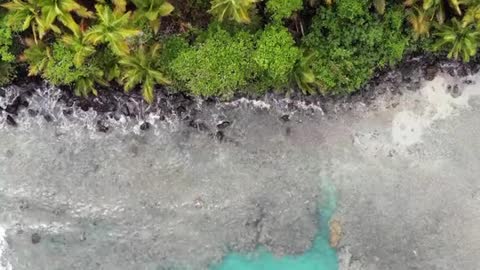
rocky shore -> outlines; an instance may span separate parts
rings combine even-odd
[[[183,93],[172,93],[166,88],[157,89],[154,104],[147,104],[138,92],[125,93],[118,87],[105,88],[100,91],[98,96],[91,96],[86,98],[74,96],[69,88],[65,88],[50,101],[61,105],[62,109],[59,113],[68,116],[72,114],[74,110],[91,111],[95,112],[98,117],[96,125],[98,132],[107,132],[113,127],[107,123],[125,118],[138,121],[140,129],[144,131],[149,129],[153,123],[149,122],[149,116],[154,115],[155,121],[163,121],[174,118],[199,131],[211,133],[213,137],[222,139],[223,135],[221,131],[229,126],[231,122],[227,118],[214,123],[209,123],[200,117],[203,111],[213,107],[221,107],[226,109],[240,105],[246,101],[252,103],[259,102],[268,107],[277,107],[280,121],[289,121],[291,112],[296,111],[319,111],[326,116],[335,117],[336,113],[354,110],[370,109],[377,104],[375,100],[381,97],[387,101],[394,100],[396,96],[403,94],[400,86],[405,85],[407,90],[414,91],[418,90],[421,80],[432,80],[439,71],[455,76],[463,77],[477,72],[480,68],[479,61],[472,61],[468,64],[432,56],[424,55],[422,56],[410,56],[394,68],[378,72],[370,82],[357,92],[344,96],[306,96],[296,91],[286,94],[282,94],[271,92],[262,97],[246,96],[236,96],[230,101],[224,101],[214,98],[204,99],[187,95]],[[40,94],[37,89],[49,87],[47,82],[42,81],[37,78],[19,78],[12,86],[0,89],[0,116],[9,126],[18,126],[18,121],[17,117],[20,110],[26,110],[30,116],[42,116],[48,123],[54,118],[49,111],[36,109],[29,106],[29,100]],[[399,105],[392,101],[391,106]]]

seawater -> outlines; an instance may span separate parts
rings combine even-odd
[[[319,212],[319,232],[314,240],[312,248],[303,254],[280,257],[276,256],[262,247],[250,254],[245,254],[233,252],[227,255],[219,265],[212,266],[210,270],[338,270],[338,264],[336,250],[330,247],[329,242],[329,221],[335,211],[336,203],[336,197],[333,187],[327,187],[324,192],[325,196],[325,200],[321,205],[321,209]]]

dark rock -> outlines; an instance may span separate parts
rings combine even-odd
[[[73,113],[73,109],[69,108],[68,109],[64,109],[63,111],[63,115],[72,115]]]
[[[469,85],[473,84],[474,82],[472,80],[468,79],[466,80],[464,80],[463,83]]]
[[[456,74],[461,77],[465,77],[468,76],[469,72],[466,66],[464,65],[460,66],[460,67],[456,69]]]
[[[79,240],[82,241],[82,242],[87,240],[86,233],[84,232],[83,231],[80,235]]]
[[[209,128],[204,122],[196,120],[192,120],[189,122],[189,126],[199,130],[200,131],[208,131],[209,129]]]
[[[6,119],[7,124],[12,126],[15,127],[17,126],[17,123],[14,118],[10,115],[8,115]]]
[[[68,107],[72,107],[74,105],[74,101],[72,99],[68,99],[65,103],[66,106]]]
[[[105,96],[98,96],[100,97],[96,98],[95,99],[92,103],[92,107],[95,111],[99,112],[103,112],[103,113],[115,111],[117,106],[117,103]]]
[[[79,105],[80,108],[84,111],[88,111],[90,108],[91,107],[89,103],[88,105],[88,102],[84,101],[85,102],[81,102]]]
[[[433,81],[436,76],[439,70],[439,68],[435,65],[429,65],[425,70],[425,79],[429,81]]]
[[[280,118],[283,122],[287,122],[290,121],[290,115],[286,114],[284,116],[283,114]]]
[[[126,104],[124,104],[120,110],[121,113],[126,116],[130,116],[131,114],[131,112],[129,106]]]
[[[25,200],[20,200],[20,202],[19,209],[21,210],[25,210],[29,208],[29,203]]]
[[[33,233],[31,237],[31,240],[32,244],[36,244],[40,243],[41,240],[41,236],[37,233]]]
[[[44,119],[48,122],[52,122],[53,121],[53,117],[49,114],[45,114],[44,116],[43,114]]]
[[[461,89],[457,86],[459,85],[455,85],[451,91],[450,90],[450,94],[453,98],[457,98],[461,96],[462,94],[462,90],[459,90]]]
[[[183,106],[178,106],[176,109],[177,114],[181,115],[187,112],[187,109]]]
[[[166,118],[165,115],[160,115],[159,118],[160,121],[165,121]]]
[[[224,129],[230,126],[231,124],[231,122],[227,121],[222,121],[221,123],[217,124],[217,128],[220,129]]]
[[[0,97],[5,97],[5,93],[6,95],[5,89],[1,88],[0,89]]]
[[[287,127],[285,130],[285,134],[286,136],[290,136],[292,131],[291,128],[292,127]]]
[[[97,121],[97,131],[104,133],[107,133],[109,129],[109,127],[105,125],[102,121],[98,120],[100,121]]]
[[[22,103],[20,97],[18,97],[14,99],[14,101],[5,108],[5,111],[11,114],[17,114],[18,110]]]
[[[28,110],[28,115],[32,117],[34,117],[38,115],[38,111],[37,110],[29,109]]]
[[[149,122],[144,122],[140,125],[140,129],[143,131],[147,131],[146,130],[150,129],[151,125]]]
[[[216,140],[219,140],[217,141],[222,142],[225,138],[225,136],[223,132],[222,131],[218,131],[214,134],[216,135],[214,136]]]
[[[168,104],[166,99],[161,99],[158,101],[158,105],[161,110],[165,112],[169,111],[169,109]]]

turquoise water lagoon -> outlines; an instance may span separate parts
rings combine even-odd
[[[245,254],[232,252],[226,256],[222,262],[218,265],[211,267],[212,270],[338,270],[338,266],[336,250],[330,247],[329,242],[329,228],[328,223],[335,210],[336,203],[334,190],[330,189],[327,193],[326,200],[322,205],[319,216],[320,220],[319,224],[320,226],[319,231],[314,241],[312,248],[303,254],[299,255],[280,257],[274,255],[261,247],[256,251],[250,254]]]

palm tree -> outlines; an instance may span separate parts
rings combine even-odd
[[[99,20],[97,24],[90,28],[87,32],[85,36],[87,42],[91,42],[95,45],[102,43],[108,44],[108,45],[112,52],[118,55],[127,55],[130,50],[126,40],[141,33],[142,32],[130,26],[130,12],[125,13],[113,12],[110,7],[102,5],[96,5],[96,12]]]
[[[74,0],[38,0],[39,6],[41,7],[42,17],[42,21],[44,22],[46,30],[52,29],[54,32],[59,33],[61,32],[58,27],[54,26],[54,22],[57,20],[61,22],[65,26],[70,29],[73,33],[78,34],[80,33],[80,27],[74,19],[71,13],[72,11],[79,16],[85,18],[92,18],[94,14],[86,9],[86,8],[79,4]]]
[[[451,21],[450,25],[442,25],[438,27],[438,31],[435,35],[438,37],[438,41],[433,46],[434,50],[436,50],[449,46],[450,50],[448,56],[450,58],[458,59],[459,55],[465,62],[469,61],[471,57],[475,55],[477,51],[480,34],[480,32],[474,25],[470,25],[464,26],[455,17]]]
[[[429,36],[429,35],[431,24],[430,16],[421,8],[417,7],[419,6],[414,6],[412,9],[407,12],[407,19],[411,25],[413,30],[415,40],[423,36]]]
[[[24,31],[31,27],[34,37],[35,44],[38,40],[37,35],[43,36],[45,29],[43,21],[42,22],[40,7],[37,0],[29,0],[25,1],[19,0],[14,0],[7,3],[2,4],[1,6],[9,10],[6,23],[14,29],[18,29]]]
[[[478,4],[472,5],[468,7],[467,11],[466,11],[464,16],[462,19],[462,26],[464,26],[464,27],[472,23],[477,23],[477,25],[480,21],[480,3]]]
[[[377,12],[378,13],[383,15],[385,12],[386,1],[384,0],[373,0],[373,4]]]
[[[83,35],[64,35],[61,40],[64,43],[69,47],[70,47],[73,52],[75,52],[74,59],[74,65],[78,68],[83,65],[86,59],[94,53],[95,53],[95,48],[91,43],[87,41]]]
[[[34,41],[30,39],[25,39],[26,43],[28,47],[20,57],[20,61],[25,61],[29,63],[29,76],[34,76],[39,74],[44,71],[48,64],[51,58],[51,49],[41,41],[34,42]]]
[[[317,78],[312,69],[312,64],[315,54],[307,51],[297,64],[293,74],[295,82],[300,89],[304,94],[312,94],[312,95],[317,93],[317,88],[321,86]]]
[[[230,20],[234,20],[240,23],[250,23],[251,20],[249,14],[250,11],[253,7],[255,3],[260,0],[212,0],[211,2],[212,6],[210,11],[219,21],[223,21],[226,19]]]
[[[76,96],[82,96],[87,97],[92,92],[95,96],[99,94],[95,85],[99,84],[103,86],[108,86],[108,82],[104,78],[104,72],[97,68],[92,68],[87,75],[77,78],[74,82],[74,89]]]
[[[404,4],[409,7],[413,6],[413,5],[422,3],[421,5],[424,11],[429,11],[432,15],[432,20],[434,15],[439,23],[442,24],[445,22],[446,13],[447,5],[458,15],[462,15],[462,10],[461,12],[460,5],[466,1],[456,0],[405,0]]]
[[[160,24],[160,17],[167,16],[174,10],[174,6],[165,0],[131,0],[136,7],[136,9],[134,13],[134,17],[138,20],[146,19],[150,24],[150,25],[156,34],[159,30]]]
[[[145,100],[150,104],[154,98],[154,88],[155,84],[170,84],[170,81],[160,72],[156,69],[155,65],[158,63],[160,46],[159,44],[155,44],[148,50],[142,46],[134,54],[121,58],[120,63],[123,68],[123,73],[122,80],[124,84],[125,91],[129,91],[137,85],[142,84],[142,93]]]
[[[114,12],[119,13],[124,13],[126,12],[127,0],[110,0],[114,7]],[[105,5],[108,4],[107,1],[103,0],[95,0],[98,2]]]

